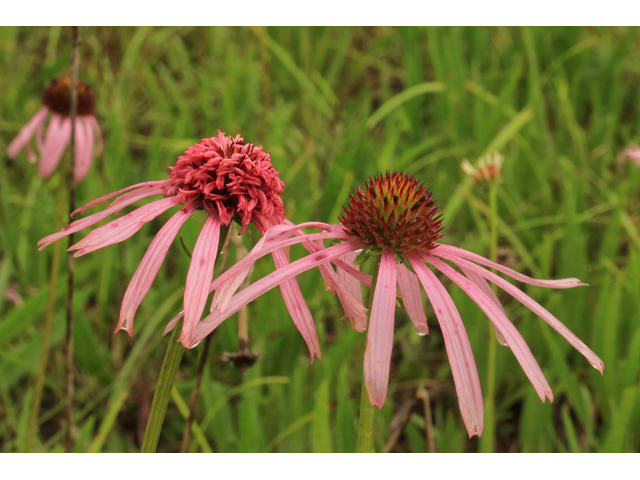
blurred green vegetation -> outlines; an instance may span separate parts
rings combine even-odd
[[[553,389],[555,402],[542,404],[509,349],[499,348],[497,362],[497,450],[511,452],[636,452],[640,450],[640,232],[640,169],[628,162],[618,166],[617,156],[628,142],[639,142],[640,32],[634,28],[83,28],[79,75],[96,94],[97,115],[105,136],[105,150],[77,191],[77,205],[137,182],[167,178],[167,168],[186,147],[221,130],[265,147],[286,184],[284,198],[288,217],[296,222],[315,220],[334,223],[349,192],[379,170],[398,169],[415,174],[432,188],[444,214],[446,242],[485,255],[489,254],[488,192],[474,186],[460,171],[459,162],[496,150],[505,155],[504,178],[499,190],[499,241],[504,263],[538,278],[579,277],[591,286],[561,291],[522,287],[600,355],[606,366],[604,377],[544,322],[507,295],[500,295],[509,316],[526,339]],[[250,348],[261,357],[244,375],[221,355],[237,350],[237,315],[220,326],[213,336],[190,451],[243,452],[352,451],[355,444],[365,335],[353,331],[316,271],[298,277],[315,318],[324,357],[312,363],[277,289],[261,297],[249,307]],[[60,175],[43,182],[23,153],[11,162],[4,153],[12,138],[40,107],[40,94],[51,78],[68,74],[70,31],[65,28],[4,28],[0,28],[0,335],[0,451],[24,451],[28,416],[38,364],[52,248],[37,253],[35,241],[54,231],[56,190]],[[164,325],[179,311],[189,261],[176,241],[137,315],[134,338],[113,333],[125,288],[152,238],[166,219],[164,214],[127,241],[75,261],[76,451],[137,451],[167,340],[161,336]],[[431,425],[437,452],[475,452],[478,438],[467,439],[440,330],[429,303],[424,304],[432,333],[419,338],[403,310],[398,308],[388,401],[376,418],[374,450],[425,452],[425,426]],[[64,439],[64,267],[57,290],[58,299],[36,451],[62,451]],[[179,451],[200,349],[185,352],[158,451]],[[478,307],[450,282],[444,282],[458,306],[470,338],[483,385],[486,379],[488,321]],[[181,229],[187,245],[193,245],[204,219],[196,214]],[[256,266],[254,280],[274,268],[267,258]],[[429,392],[432,422],[425,421],[424,397],[422,387]],[[25,304],[6,299],[6,290],[16,290]],[[251,248],[259,235],[244,235],[244,245]],[[235,247],[226,252],[234,262]]]

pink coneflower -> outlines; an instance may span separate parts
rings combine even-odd
[[[364,365],[365,382],[371,404],[382,408],[386,400],[394,331],[394,312],[398,285],[404,304],[418,332],[424,334],[428,331],[422,305],[421,284],[431,302],[442,331],[458,395],[461,412],[470,436],[483,433],[483,398],[474,358],[466,331],[452,298],[427,264],[432,265],[464,290],[487,315],[503,339],[502,343],[510,347],[542,400],[554,398],[551,389],[525,341],[506,315],[487,280],[496,284],[538,315],[562,335],[602,373],[605,366],[597,356],[550,313],[515,286],[481,266],[493,268],[521,282],[543,287],[562,289],[585,285],[577,279],[536,280],[463,249],[437,243],[442,236],[442,224],[430,192],[409,174],[388,173],[371,178],[365,188],[358,188],[340,220],[342,225],[313,224],[324,231],[285,240],[281,236],[297,232],[293,226],[289,232],[278,226],[282,235],[269,236],[244,259],[215,280],[220,284],[229,285],[234,276],[257,258],[276,249],[302,242],[320,242],[329,234],[340,243],[325,249],[318,246],[318,251],[267,276],[229,298],[222,308],[218,306],[194,329],[193,342],[197,343],[231,315],[266,291],[304,271],[340,260],[343,272],[369,284],[371,279],[358,271],[353,262],[353,253],[361,251],[360,256],[374,256],[379,265],[371,309]],[[449,261],[460,268],[463,275],[443,261]]]
[[[196,209],[204,210],[208,215],[194,248],[187,277],[184,298],[185,319],[180,341],[186,345],[193,346],[192,333],[204,310],[214,269],[221,229],[235,219],[241,226],[241,235],[252,222],[262,234],[271,226],[285,222],[283,203],[280,197],[284,186],[272,164],[269,154],[238,136],[232,138],[219,131],[217,137],[208,138],[189,148],[172,168],[169,180],[140,183],[99,198],[73,212],[80,213],[106,200],[119,196],[107,209],[72,223],[57,233],[44,238],[39,243],[40,249],[65,236],[93,225],[139,200],[156,195],[164,197],[139,208],[128,214],[96,229],[68,250],[76,250],[76,257],[127,239],[139,230],[142,226],[164,212],[178,205],[183,207],[171,217],[154,238],[136,271],[125,294],[116,331],[123,328],[132,336],[135,312],[149,289],[169,248],[181,226]],[[295,323],[307,342],[312,359],[315,354],[321,357],[318,339],[312,317],[295,279],[290,279],[281,285],[283,296]],[[272,252],[277,269],[289,265],[287,250],[277,249]]]
[[[38,174],[43,178],[47,178],[52,175],[59,163],[71,137],[71,122],[70,118],[71,102],[71,81],[69,77],[63,77],[53,81],[43,94],[42,101],[44,105],[22,129],[6,150],[9,158],[15,158],[20,151],[25,148],[28,160],[34,163],[38,160],[31,148],[31,140],[35,135],[37,148],[41,158],[38,168]],[[75,138],[76,142],[74,180],[77,184],[86,176],[91,166],[94,154],[94,146],[97,137],[97,148],[96,155],[101,155],[103,145],[100,127],[94,116],[94,99],[86,84],[77,80],[78,102],[77,116],[75,120]],[[45,125],[49,116],[50,118],[45,135]]]
[[[640,146],[632,144],[628,145],[621,155],[619,157],[619,164],[622,164],[627,157],[630,161],[636,164],[636,166],[640,167]]]

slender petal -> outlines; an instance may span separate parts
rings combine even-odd
[[[100,156],[102,154],[104,145],[103,140],[102,133],[99,125],[97,121],[93,115],[91,115],[86,117],[88,123],[92,128],[97,138],[96,156]]]
[[[311,313],[299,287],[295,277],[281,283],[280,287],[285,303],[294,323],[302,335],[309,349],[311,360],[312,363],[314,359],[314,353],[320,360],[322,357],[319,342]],[[277,250],[272,253],[276,269],[282,269],[290,264],[283,250]]]
[[[160,268],[168,250],[179,230],[186,220],[190,217],[191,213],[179,210],[164,225],[153,239],[128,286],[124,296],[121,308],[119,321],[115,331],[125,328],[130,336],[133,336],[133,321],[137,309],[150,288]]]
[[[94,200],[79,208],[72,212],[71,217],[75,216],[76,214],[81,213],[105,201],[129,191],[135,190],[136,192],[134,196],[138,196],[145,191],[153,190],[157,187],[160,187],[165,181],[152,181],[150,182],[145,182],[133,185],[112,193],[105,195]]]
[[[466,277],[474,284],[499,308],[502,313],[506,316],[506,313],[497,296],[484,278],[480,276],[471,270],[460,267]],[[503,346],[508,346],[508,343],[498,328],[494,324],[494,327],[496,338],[499,344]]]
[[[58,114],[53,114],[49,123],[45,139],[43,149],[41,153],[41,159],[38,170],[38,174],[43,178],[47,178],[51,176],[59,163],[64,151],[70,140],[71,128],[71,123],[69,117],[62,119]]]
[[[469,340],[463,323],[451,297],[432,271],[423,263],[421,259],[408,252],[407,257],[422,284],[433,307],[442,330],[446,348],[458,396],[461,413],[468,431],[469,437],[482,434],[484,417],[483,399],[477,369]]]
[[[372,304],[369,324],[367,344],[364,359],[364,381],[368,392],[371,405],[376,406],[381,409],[386,401],[389,379],[390,364],[393,345],[396,290],[396,272],[395,255],[392,249],[386,249],[382,251],[379,271]]]
[[[249,303],[264,293],[290,278],[310,269],[339,257],[351,250],[361,248],[362,244],[351,241],[336,245],[318,253],[312,254],[294,262],[283,268],[275,271],[234,295],[223,313],[217,311],[213,312],[200,322],[194,331],[191,348],[217,327],[221,323]]]
[[[74,179],[76,183],[78,183],[85,178],[90,169],[93,157],[94,139],[93,131],[89,125],[85,121],[83,117],[78,117],[76,120],[76,141],[75,162]]]
[[[28,144],[38,129],[44,125],[49,109],[43,106],[20,131],[13,141],[10,144],[7,149],[7,156],[12,159],[16,157],[19,152]]]
[[[474,271],[507,292],[540,317],[559,333],[590,362],[590,364],[602,374],[604,370],[604,364],[601,359],[565,326],[549,312],[522,291],[507,281],[492,273],[482,268],[455,255],[448,255],[440,255],[460,266]]]
[[[507,267],[491,261],[481,256],[457,247],[442,244],[438,244],[437,248],[430,251],[433,256],[442,256],[446,254],[470,260],[492,268],[505,274],[518,281],[532,285],[546,288],[561,289],[573,288],[586,285],[576,278],[572,278],[553,280],[541,280],[532,278],[519,273]]]
[[[420,334],[425,335],[429,333],[428,327],[423,305],[419,281],[416,275],[409,270],[404,264],[400,263],[396,266],[398,284],[402,297],[405,308],[416,330]]]
[[[360,282],[339,265],[337,265],[337,272],[338,278],[349,294],[355,301],[357,305],[362,306],[363,313],[367,311],[364,306]],[[353,328],[362,333],[367,328],[367,318],[365,313],[362,317],[355,317],[349,316],[352,323]],[[359,271],[359,266],[353,264],[354,259],[358,256],[358,252],[350,252],[347,254],[342,256],[339,260],[355,270]]]
[[[69,251],[78,250],[73,257],[78,257],[101,248],[126,240],[139,231],[142,226],[167,210],[175,206],[175,199],[171,197],[158,200],[143,206],[124,216],[108,223],[100,227],[93,231],[80,241],[68,249]]]
[[[48,236],[38,241],[39,250],[41,250],[50,244],[70,234],[77,232],[93,225],[103,220],[113,213],[116,212],[129,205],[154,194],[147,191],[142,191],[140,194],[130,199],[115,206],[110,207],[104,210],[75,221],[65,227],[59,232]],[[165,200],[174,199],[175,204],[175,197],[169,197]]]
[[[184,298],[184,309],[185,313],[184,324],[180,340],[186,347],[190,347],[193,330],[200,319],[205,307],[209,291],[208,287],[212,281],[219,242],[221,222],[217,215],[209,215],[199,235],[194,248],[187,277]]]
[[[430,255],[425,255],[425,259],[431,263],[461,288],[485,313],[493,324],[502,332],[510,347],[542,401],[545,402],[545,396],[553,402],[553,395],[550,387],[539,366],[525,341],[517,330],[500,309],[478,287],[442,261]]]

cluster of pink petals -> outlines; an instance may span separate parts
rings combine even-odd
[[[628,145],[621,155],[619,157],[619,164],[622,164],[627,157],[630,161],[634,163],[640,168],[640,146],[632,144]]]
[[[407,311],[419,334],[427,334],[428,329],[422,305],[420,286],[425,290],[434,310],[442,331],[458,395],[461,412],[470,436],[481,435],[483,428],[483,401],[478,373],[468,336],[453,300],[427,263],[433,266],[460,287],[487,315],[498,333],[501,343],[510,347],[542,401],[553,400],[552,391],[523,337],[509,320],[487,281],[492,282],[515,298],[554,328],[600,372],[604,371],[604,364],[590,349],[549,312],[514,285],[480,266],[492,268],[520,282],[547,288],[563,289],[586,285],[574,278],[555,280],[536,280],[463,249],[437,243],[434,249],[404,252],[405,258],[410,262],[413,272],[401,263],[396,263],[396,254],[390,249],[383,249],[372,304],[364,364],[365,382],[372,405],[383,407],[387,396],[394,327],[394,311],[398,287]],[[371,277],[363,274],[353,262],[354,254],[366,245],[347,234],[342,226],[316,223],[273,227],[243,261],[237,263],[210,285],[216,291],[210,314],[195,327],[191,347],[196,345],[226,319],[267,291],[314,267],[327,267],[334,273],[329,263],[335,263],[338,269],[337,281],[331,284],[337,295],[355,302],[357,306],[348,305],[358,313],[364,312],[358,281],[371,286]],[[290,246],[297,243],[314,244],[310,255],[283,267],[236,293],[249,268],[261,256]],[[303,227],[321,228],[321,233],[300,234]],[[339,240],[338,244],[326,248],[320,245],[326,239]],[[447,260],[461,269],[462,274],[443,261]],[[178,317],[168,325],[165,333],[171,330],[177,321]],[[363,320],[354,321],[360,331],[364,326]]]
[[[15,158],[22,149],[26,149],[27,157],[34,164],[38,159],[31,147],[31,140],[35,137],[37,150],[40,156],[40,161],[38,167],[38,173],[43,179],[51,176],[57,167],[71,138],[71,117],[56,113],[45,106],[37,112],[34,116],[21,130],[6,150],[9,158]],[[97,121],[93,115],[78,115],[75,120],[75,140],[76,144],[75,155],[74,180],[77,183],[84,179],[90,169],[94,155],[101,155],[103,148],[101,131]]]

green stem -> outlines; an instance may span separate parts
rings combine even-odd
[[[363,370],[363,377],[361,391],[360,413],[358,434],[356,448],[356,453],[371,453],[372,449],[374,416],[375,412],[375,408],[371,403],[365,383],[364,374]],[[372,283],[369,295],[369,305],[371,306],[376,287],[379,268],[379,263],[376,261],[372,278]]]
[[[183,345],[178,341],[181,333],[183,320],[181,320],[174,328],[171,335],[160,372],[145,432],[141,449],[141,453],[155,453],[171,393],[179,365],[185,349]],[[222,249],[229,231],[229,226],[222,226],[220,230],[220,235],[216,260],[216,266],[220,260]]]
[[[182,328],[182,319],[175,326],[172,332],[160,372],[146,428],[141,449],[141,453],[155,453],[172,389],[178,368],[185,349],[183,345],[178,341]]]
[[[496,365],[497,343],[495,331],[491,322],[488,322],[489,327],[487,379],[487,391],[485,401],[485,423],[483,435],[480,444],[481,452],[486,453],[490,453],[495,451],[495,399],[496,377]],[[490,186],[489,198],[490,208],[490,259],[497,263],[497,256],[498,234],[497,225],[498,221],[497,206],[497,184],[494,180]]]
[[[62,242],[56,242],[53,247],[53,254],[46,312],[45,313],[39,368],[36,379],[33,402],[29,418],[26,443],[26,452],[32,452],[35,439],[37,433],[38,419],[47,367],[48,363],[49,352],[50,334],[54,316],[55,308],[56,293],[59,273],[62,248]],[[58,231],[62,228],[64,212],[65,207],[64,202],[66,195],[66,185],[61,177],[57,195],[57,202],[55,226],[54,231]]]

